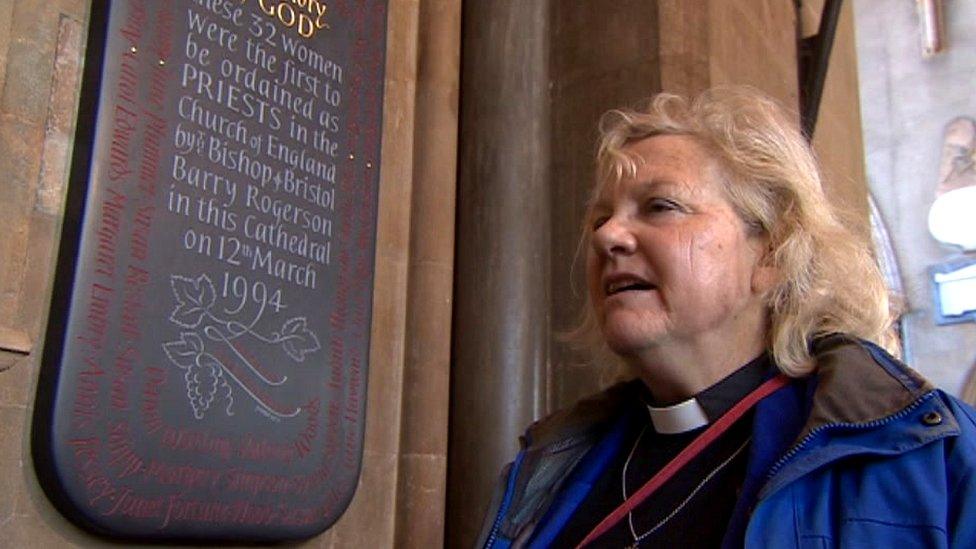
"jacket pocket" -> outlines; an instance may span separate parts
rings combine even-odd
[[[829,549],[833,547],[831,538],[827,536],[813,535],[809,535],[805,536],[801,536],[799,540],[798,549]]]
[[[839,547],[897,547],[901,549],[911,549],[948,548],[947,536],[944,530],[935,526],[922,525],[900,524],[876,519],[862,518],[849,518],[844,520],[841,526]]]

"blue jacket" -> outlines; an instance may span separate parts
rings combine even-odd
[[[746,478],[726,534],[726,546],[736,546],[744,538],[746,547],[976,547],[976,410],[933,387],[921,377],[873,344],[837,336],[819,341],[814,347],[815,374],[798,380],[757,404]],[[501,486],[491,504],[478,547],[544,547],[560,530],[621,446],[624,402],[634,394],[634,383],[621,385],[533,425],[522,439],[523,450],[503,472]]]

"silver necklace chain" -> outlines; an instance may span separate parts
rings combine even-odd
[[[632,510],[628,512],[628,523],[634,543],[630,546],[636,548],[641,541],[654,533],[680,512],[701,489],[718,473],[723,469],[748,446],[751,440],[751,436],[727,458],[701,480],[682,502],[666,516],[644,533],[638,535],[634,526]],[[636,450],[648,427],[645,425],[630,451],[624,465],[622,473],[622,493],[624,502],[628,499],[626,478],[629,465]]]

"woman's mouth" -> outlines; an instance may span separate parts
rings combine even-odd
[[[657,287],[642,279],[631,276],[620,276],[616,277],[611,277],[605,282],[604,286],[605,296],[610,296],[630,291],[645,291],[654,289]]]

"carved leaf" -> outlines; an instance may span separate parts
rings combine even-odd
[[[171,321],[184,328],[196,328],[200,323],[205,313],[214,305],[216,298],[216,291],[207,274],[202,274],[195,279],[185,277],[178,275],[171,275],[170,280],[174,295],[178,304],[169,317]]]
[[[195,332],[183,332],[179,341],[168,342],[163,344],[163,348],[170,361],[180,368],[185,369],[195,366],[197,357],[203,353],[204,347],[202,339]]]
[[[296,317],[286,321],[283,326],[280,334],[283,348],[292,359],[298,362],[303,362],[306,354],[314,352],[321,348],[320,344],[316,335],[307,328],[307,321],[305,317]]]

